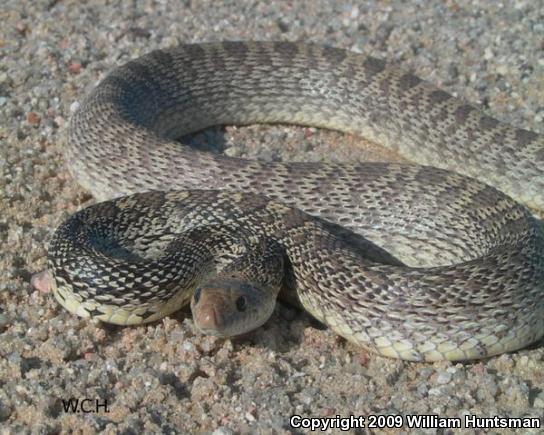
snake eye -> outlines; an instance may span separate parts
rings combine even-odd
[[[239,311],[241,312],[245,311],[246,307],[246,298],[245,296],[241,296],[237,298],[236,302],[236,306],[238,310]]]
[[[194,303],[197,304],[200,298],[201,293],[201,289],[200,287],[196,289],[195,289],[193,297]]]

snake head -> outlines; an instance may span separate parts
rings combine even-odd
[[[273,312],[278,291],[267,286],[250,283],[244,280],[227,276],[218,276],[196,288],[191,299],[191,309],[196,327],[204,334],[225,337],[241,335],[259,327],[267,321]]]

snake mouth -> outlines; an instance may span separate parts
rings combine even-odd
[[[219,338],[226,338],[235,337],[234,335],[226,334],[224,334],[216,330],[212,329],[203,329],[197,326],[197,328],[203,335],[207,335]]]

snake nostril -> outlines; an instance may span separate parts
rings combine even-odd
[[[236,306],[238,310],[238,311],[242,312],[245,311],[247,303],[246,298],[245,296],[241,296],[237,298],[236,302]]]
[[[199,287],[195,289],[193,297],[194,302],[196,305],[199,301],[201,294],[201,288]]]

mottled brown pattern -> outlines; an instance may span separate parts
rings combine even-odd
[[[341,335],[380,354],[411,360],[472,359],[517,349],[537,340],[544,332],[544,236],[541,227],[522,203],[544,210],[543,139],[540,135],[506,125],[412,75],[387,66],[385,62],[346,51],[299,43],[233,42],[191,45],[151,53],[116,70],[89,95],[72,119],[66,151],[67,164],[77,180],[100,200],[148,190],[223,189],[239,193],[200,190],[162,193],[144,193],[87,208],[58,229],[50,248],[49,267],[58,284],[57,299],[72,312],[118,323],[140,323],[161,317],[189,301],[191,291],[215,267],[213,258],[234,246],[248,246],[263,238],[278,244],[288,257],[289,282],[303,306]],[[336,165],[317,163],[261,163],[200,153],[173,142],[172,137],[214,124],[243,124],[260,122],[283,122],[331,128],[362,135],[426,166],[374,163]]]

